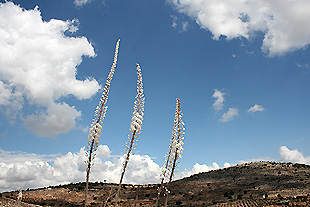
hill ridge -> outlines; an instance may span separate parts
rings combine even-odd
[[[198,173],[172,182],[168,187],[171,192],[169,199],[169,206],[249,206],[273,206],[280,202],[288,202],[292,205],[306,206],[310,206],[308,199],[310,199],[310,166],[308,165],[293,163],[262,162],[246,163],[207,172]],[[68,206],[83,206],[85,182],[58,186],[52,186],[37,190],[31,190],[23,192],[25,202],[41,205]],[[158,184],[136,185],[128,184],[124,184],[121,191],[121,204],[118,206],[131,206],[137,204],[141,206],[153,205],[157,196],[157,190]],[[107,183],[97,182],[95,183],[90,183],[90,199],[92,206],[98,206],[107,201],[107,205],[112,205],[116,183]],[[163,196],[160,198],[160,205],[164,200]],[[8,192],[5,196],[11,195]]]

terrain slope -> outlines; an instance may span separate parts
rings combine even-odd
[[[253,162],[222,169],[196,174],[189,177],[174,181],[167,187],[170,192],[168,206],[243,206],[247,207],[256,206],[275,206],[280,205],[297,206],[310,206],[310,174],[310,166],[301,164],[266,162]],[[67,185],[53,186],[32,190],[23,191],[23,202],[45,206],[83,206],[85,197],[84,194],[85,183],[72,183]],[[123,184],[121,190],[119,206],[153,206],[157,197],[157,192],[158,184],[139,185]],[[109,183],[97,182],[90,184],[89,198],[91,206],[101,206],[105,204],[110,207],[113,203],[117,184]],[[11,192],[3,193],[1,198],[7,198],[16,199],[18,192]],[[166,197],[161,194],[159,203],[162,207]]]

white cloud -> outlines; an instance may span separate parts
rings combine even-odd
[[[74,107],[64,103],[57,103],[58,99],[65,96],[72,95],[80,100],[89,98],[99,90],[100,86],[97,81],[91,78],[87,78],[84,80],[76,80],[77,67],[82,61],[82,56],[95,57],[94,49],[85,37],[76,37],[66,36],[64,32],[68,31],[72,33],[78,30],[78,20],[69,20],[65,21],[53,19],[47,22],[43,21],[39,9],[26,10],[11,2],[0,3],[0,45],[0,106],[10,108],[12,113],[22,109],[23,102],[26,100],[31,104],[47,110],[45,111],[38,111],[37,113],[28,115],[23,119],[28,127],[35,133],[40,136],[54,136],[68,131],[74,127],[76,118],[81,117],[81,112],[77,111]],[[53,131],[48,129],[51,125]],[[60,109],[64,114],[59,113]]]
[[[223,108],[224,104],[223,105],[224,99],[224,94],[226,93],[219,91],[221,90],[215,89],[215,91],[212,97],[216,99],[214,103],[213,104],[213,108],[217,111],[221,110]]]
[[[77,111],[74,107],[71,107],[65,103],[60,104],[58,103],[52,103],[47,109],[47,113],[43,113],[43,112],[36,114],[29,115],[25,118],[24,122],[26,126],[39,136],[51,136],[55,137],[58,133],[66,133],[71,129],[75,127],[75,120],[81,116],[81,112]]]
[[[188,21],[184,21],[183,23],[182,21],[182,30],[180,30],[184,32],[188,30],[189,22]]]
[[[234,117],[239,115],[238,109],[233,108],[229,108],[229,110],[225,113],[224,113],[220,119],[220,121],[224,123],[225,122],[227,122],[233,120]]]
[[[0,80],[0,106],[5,107],[5,113],[9,118],[10,116],[10,121],[12,124],[15,120],[17,116],[23,107],[22,105],[23,103],[23,99],[20,92],[17,91],[13,92],[10,86],[6,84]]]
[[[89,3],[93,0],[74,0],[74,4],[79,7],[81,7],[88,3]]]
[[[84,148],[81,148],[79,152],[75,153],[69,152],[65,155],[40,155],[21,152],[13,152],[0,150],[0,192],[4,191],[15,190],[22,186],[22,189],[33,188],[56,185],[73,182],[80,182],[85,180],[86,173],[85,160],[86,160]],[[121,171],[121,169],[125,156],[123,156],[109,160],[111,152],[108,146],[104,145],[99,145],[95,160],[95,165],[92,167],[90,181],[96,181],[119,182]],[[125,183],[159,183],[160,167],[147,155],[132,155],[128,164],[124,180]]]
[[[297,67],[302,68],[310,68],[310,64],[305,63],[307,64],[302,64],[296,63]]]
[[[174,28],[176,28],[178,24],[177,23],[178,18],[176,16],[172,15],[171,14],[172,21],[173,21],[171,26]]]
[[[160,174],[161,173],[160,166],[153,161],[148,155],[132,155],[128,164],[124,181],[126,183],[158,183]],[[124,155],[121,160],[122,160],[122,164],[125,159]],[[117,181],[119,181],[119,177],[118,176]]]
[[[302,152],[301,152],[296,149],[292,150],[289,149],[285,146],[281,146],[279,150],[279,153],[280,157],[278,160],[270,157],[263,157],[251,159],[241,160],[236,163],[240,163],[238,164],[263,161],[267,161],[286,162],[290,162],[295,163],[306,164],[310,165],[310,156],[304,156]]]
[[[30,153],[5,151],[0,149],[0,192],[6,191],[15,190],[21,187],[22,189],[44,187],[45,186],[56,185],[74,182],[81,182],[85,181],[86,171],[85,162],[85,148],[81,148],[80,151],[75,153],[69,152],[65,155],[58,154],[46,155],[28,154]],[[125,155],[119,157],[111,156],[111,151],[107,145],[99,145],[94,162],[95,163],[91,170],[90,180],[93,182],[98,181],[104,181],[118,183],[120,178],[123,163],[125,159]],[[131,156],[128,164],[123,182],[126,183],[139,184],[158,183],[161,170],[160,166],[154,162],[152,158],[147,155],[138,155],[136,154]],[[175,174],[174,179],[178,179],[198,173],[219,169],[220,167],[217,163],[213,163],[210,166],[196,163],[192,169],[181,172]],[[230,163],[225,163],[223,167],[229,167]]]
[[[265,107],[264,109],[262,105],[257,105],[256,103],[255,105],[246,111],[254,113],[255,112],[260,112],[265,111]]]
[[[194,165],[192,169],[189,169],[191,170],[185,169],[184,171],[177,174],[176,175],[176,179],[179,179],[184,177],[188,177],[194,174],[196,174],[204,172],[208,172],[208,171],[220,169],[220,166],[215,162],[213,162],[212,165],[209,166],[205,164],[201,164],[197,163]],[[224,165],[224,167],[230,167],[230,164],[226,162]]]
[[[173,15],[169,16],[172,18],[172,24],[171,26],[176,29],[178,28],[180,32],[186,32],[188,29],[189,23],[188,21],[184,21],[180,20],[177,16]]]
[[[280,161],[289,162],[304,164],[306,164],[310,165],[310,157],[306,157],[300,152],[296,149],[292,150],[289,149],[285,146],[281,146],[279,151],[280,155]]]
[[[223,35],[228,39],[238,38],[242,37],[249,39],[254,36],[256,32],[263,32],[265,35],[262,46],[262,50],[271,56],[278,55],[306,47],[310,42],[310,26],[308,22],[310,18],[310,1],[298,1],[284,0],[280,1],[272,0],[233,0],[229,1],[225,0],[166,0],[173,4],[180,13],[183,13],[195,19],[198,24],[204,29],[208,30],[213,34],[213,38],[217,40]]]
[[[231,164],[227,162],[225,164],[224,162],[224,167],[227,168],[231,166]]]
[[[0,105],[8,105],[12,102],[10,100],[12,96],[11,91],[8,86],[1,81],[0,82]]]
[[[111,152],[108,146],[106,145],[99,145],[97,149],[96,157],[97,156],[99,158],[103,158],[107,159],[111,157],[110,156]]]

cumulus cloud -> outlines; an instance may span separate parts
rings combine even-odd
[[[197,163],[193,166],[193,168],[189,170],[187,169],[183,170],[185,171],[178,173],[176,177],[178,179],[185,177],[188,177],[194,174],[202,173],[203,172],[207,172],[212,170],[216,170],[220,169],[220,166],[215,162],[213,162],[212,165],[209,166],[205,164],[201,164]],[[224,165],[224,167],[230,167],[230,164],[226,162]]]
[[[78,37],[68,36],[69,33],[75,33],[78,29],[78,20],[69,20],[65,21],[52,19],[47,22],[42,20],[41,14],[37,6],[32,10],[26,10],[11,2],[0,3],[0,46],[0,105],[10,109],[12,113],[22,109],[23,103],[26,101],[34,106],[38,106],[41,110],[33,114],[29,114],[23,119],[26,125],[35,133],[40,136],[54,136],[60,133],[67,132],[75,126],[75,120],[81,116],[81,112],[77,111],[74,107],[64,103],[57,103],[58,98],[74,95],[78,100],[88,99],[100,89],[100,86],[96,80],[92,78],[88,78],[81,80],[76,80],[77,67],[82,61],[82,56],[95,57],[94,49],[85,37]]]
[[[80,151],[75,153],[69,152],[65,155],[40,155],[21,152],[13,152],[0,150],[0,192],[3,191],[15,190],[21,187],[24,189],[41,187],[76,182],[81,182],[85,181],[86,171],[85,162],[85,149],[81,147]],[[104,145],[99,145],[98,148],[97,155],[94,161],[95,165],[92,167],[90,181],[96,181],[119,182],[121,172],[121,168],[125,158],[125,155],[117,158],[115,156],[111,161],[111,152],[108,146]],[[137,183],[141,184],[148,183],[156,183],[159,181],[160,169],[159,165],[154,162],[148,155],[132,155],[125,174],[124,182],[129,183]]]
[[[224,165],[225,168],[227,168],[231,166],[231,164],[227,162],[225,162]]]
[[[225,113],[224,113],[220,119],[220,121],[224,123],[230,121],[234,119],[234,117],[239,115],[238,109],[234,108],[229,108],[229,110]]]
[[[21,95],[21,92],[15,91],[14,93],[12,90],[9,86],[0,80],[0,107],[6,108],[5,109],[5,114],[10,118],[10,122],[13,123],[15,120],[17,116],[23,107],[23,99]]]
[[[216,99],[214,103],[213,104],[213,108],[217,111],[221,110],[223,108],[224,104],[223,105],[224,99],[224,95],[225,93],[217,89],[215,89],[215,91],[212,97]]]
[[[256,32],[262,32],[265,34],[262,45],[262,50],[271,56],[278,55],[306,47],[310,42],[310,27],[308,20],[310,17],[310,1],[298,1],[284,0],[280,1],[260,0],[234,0],[230,1],[222,0],[167,0],[181,13],[185,14],[196,20],[196,21],[202,28],[210,31],[213,35],[214,39],[218,40],[220,36],[225,36],[228,40],[242,37],[248,39],[254,36]]]
[[[291,150],[289,149],[285,146],[281,146],[279,151],[280,155],[280,161],[289,162],[304,164],[306,164],[310,165],[310,157],[305,157],[301,151],[300,153],[297,149]]]
[[[39,136],[51,136],[55,137],[58,133],[65,133],[75,127],[75,119],[81,117],[81,112],[77,111],[73,106],[71,107],[65,103],[60,104],[52,103],[47,109],[47,113],[42,112],[37,114],[28,115],[24,121],[25,125],[35,133]]]
[[[265,111],[265,107],[264,109],[262,105],[257,105],[256,103],[255,105],[246,111],[254,113],[255,112],[260,112]]]
[[[85,182],[86,170],[85,162],[86,158],[85,153],[85,148],[81,148],[79,152],[69,152],[64,155],[60,154],[44,155],[33,154],[22,152],[5,151],[0,149],[0,192],[6,191],[15,190],[21,187],[22,189],[44,187],[75,182]],[[107,145],[99,145],[96,157],[94,161],[94,165],[91,170],[90,180],[93,182],[106,180],[108,182],[118,183],[120,178],[122,167],[126,156],[111,156],[111,151]],[[140,155],[136,154],[131,156],[130,160],[127,167],[123,183],[141,184],[158,183],[161,172],[160,166],[154,162],[152,158],[147,155]],[[196,163],[192,169],[177,173],[173,179],[178,179],[202,172],[219,169],[220,167],[216,162],[209,166],[204,164]],[[229,167],[230,163],[225,163],[223,167]]]
[[[0,105],[8,105],[12,102],[10,101],[12,94],[11,96],[11,91],[8,86],[1,81],[0,82]]]

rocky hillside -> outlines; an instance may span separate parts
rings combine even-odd
[[[196,174],[173,183],[174,189],[182,189],[182,192],[187,192],[193,196],[187,196],[189,200],[200,205],[208,205],[224,203],[241,200],[251,201],[252,200],[260,206],[264,206],[268,204],[264,201],[269,201],[270,205],[286,200],[285,198],[293,201],[294,196],[300,198],[307,197],[310,193],[310,166],[299,164],[266,162],[257,162],[253,163],[248,163],[205,173]]]
[[[310,166],[299,164],[266,162],[257,162],[253,163],[248,163],[205,173],[201,173],[173,182],[168,188],[171,192],[168,202],[169,206],[244,206],[248,207],[255,206],[274,206],[278,205],[301,206],[310,206],[310,174]],[[85,183],[78,183],[61,186],[56,186],[40,189],[30,190],[23,192],[23,201],[29,203],[45,206],[83,206],[84,202],[84,193]],[[148,185],[123,185],[120,196],[121,200],[120,206],[152,206],[155,202],[157,195],[157,184],[150,184]],[[91,206],[100,206],[104,204],[111,206],[113,202],[115,194],[116,184],[96,182],[90,184],[90,200]],[[17,192],[10,192],[8,193],[3,193],[2,197],[15,199]],[[160,205],[162,206],[165,198],[161,196]]]

